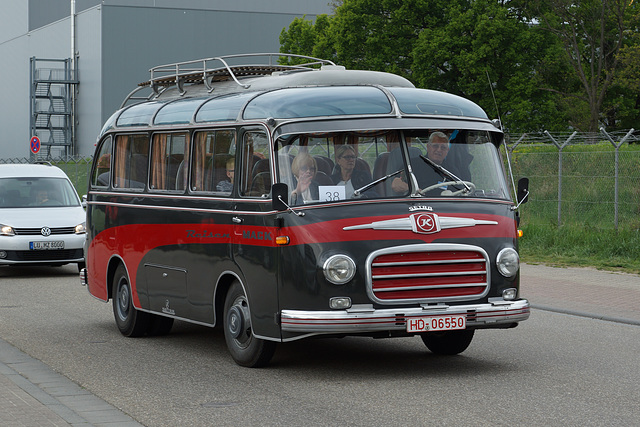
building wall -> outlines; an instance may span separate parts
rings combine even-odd
[[[78,102],[77,155],[92,155],[96,138],[104,122],[119,106],[123,99],[138,83],[149,79],[149,68],[166,63],[240,53],[279,52],[279,33],[296,17],[306,15],[312,20],[317,14],[332,12],[326,0],[182,0],[76,0],[76,19],[79,85]],[[5,95],[0,102],[0,159],[29,157],[30,124],[29,109],[29,57],[61,59],[70,58],[70,0],[0,0],[0,81],[5,82]]]
[[[78,85],[77,114],[77,155],[86,156],[92,155],[97,135],[103,124],[104,120],[101,100],[103,91],[102,80],[102,45],[101,41],[102,27],[102,19],[100,7],[94,7],[78,14],[76,22],[77,34],[76,46],[79,54],[78,63],[80,84]],[[64,21],[69,23],[68,19]]]
[[[139,83],[149,79],[149,69],[157,65],[239,53],[278,52],[280,31],[289,25],[295,16],[288,13],[272,13],[198,10],[171,8],[150,8],[122,6],[103,6],[102,51],[103,55],[102,74],[103,94],[102,103],[105,120],[120,104],[125,96]]]

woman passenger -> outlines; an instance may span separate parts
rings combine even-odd
[[[357,156],[354,147],[350,145],[340,145],[336,147],[336,166],[331,177],[334,184],[345,186],[345,195],[347,199],[351,198],[355,190],[360,188],[372,181],[372,177],[367,171],[363,170],[355,169]]]
[[[316,202],[319,198],[319,190],[318,183],[314,180],[317,169],[317,165],[314,158],[307,153],[304,152],[297,155],[292,162],[291,170],[295,177],[297,182],[296,187],[291,193],[291,204],[296,205],[301,205],[306,202],[315,200]]]

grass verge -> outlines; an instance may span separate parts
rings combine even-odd
[[[626,230],[618,230],[593,228],[586,225],[563,226],[559,227],[550,225],[530,224],[522,224],[523,236],[519,241],[521,260],[526,263],[539,263],[554,266],[592,267],[603,270],[625,272],[635,274],[640,274],[640,231],[636,229]]]

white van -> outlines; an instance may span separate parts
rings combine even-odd
[[[48,265],[57,266],[69,263],[77,263],[79,268],[84,267],[83,247],[86,233],[85,228],[86,220],[85,213],[77,193],[66,174],[60,168],[47,164],[1,164],[0,169],[0,265]]]

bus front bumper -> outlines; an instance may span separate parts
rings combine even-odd
[[[340,333],[353,334],[407,329],[407,320],[436,316],[461,315],[466,315],[466,327],[475,329],[492,328],[505,328],[514,327],[517,323],[528,319],[530,315],[530,303],[526,300],[507,301],[500,299],[491,300],[487,303],[464,305],[443,305],[408,308],[392,308],[376,309],[369,305],[355,305],[349,309],[343,310],[318,311],[282,310],[281,315],[281,331],[300,333],[323,333],[327,334]]]

